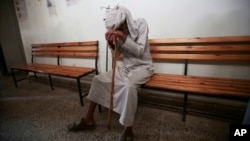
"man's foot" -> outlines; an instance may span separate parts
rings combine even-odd
[[[82,117],[81,120],[77,122],[75,122],[69,125],[68,127],[68,131],[71,132],[75,132],[85,130],[92,130],[96,129],[96,124],[94,123],[91,125],[87,125]]]

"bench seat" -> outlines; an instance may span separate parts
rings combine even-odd
[[[250,97],[250,80],[235,79],[225,78],[210,77],[200,76],[189,76],[173,74],[169,74],[155,73],[151,78],[143,87],[152,88],[171,91],[176,91],[185,93],[198,94],[218,96],[221,96],[236,97],[234,96],[246,98],[244,97]]]
[[[12,68],[16,69],[29,71],[32,72],[42,73],[54,75],[69,77],[74,78],[78,78],[88,74],[96,71],[96,69],[94,68],[81,67],[67,66],[50,65],[46,64],[37,64],[33,63],[31,64],[23,65],[12,67]]]

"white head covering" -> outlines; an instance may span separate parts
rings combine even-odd
[[[106,14],[105,23],[107,29],[113,29],[115,30],[119,28],[121,24],[123,24],[125,21],[126,20],[130,35],[133,41],[134,40],[135,40],[138,34],[138,32],[135,24],[133,19],[132,18],[130,11],[126,8],[121,6],[117,6],[114,8]]]

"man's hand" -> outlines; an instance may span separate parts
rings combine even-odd
[[[125,35],[122,31],[118,30],[113,30],[112,29],[108,30],[105,34],[105,37],[108,42],[114,44],[116,43],[118,39],[122,40],[124,43],[126,41],[127,35]]]
[[[110,30],[106,32],[105,35],[106,40],[110,43],[114,45],[117,41],[118,39],[117,35],[115,34],[115,30]]]

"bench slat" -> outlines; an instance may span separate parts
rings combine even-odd
[[[232,52],[236,51],[245,52],[250,52],[250,44],[248,45],[201,45],[203,46],[199,45],[195,46],[196,45],[182,45],[184,46],[178,45],[174,46],[164,45],[151,45],[150,48],[151,53],[158,52],[173,52],[182,51],[187,52],[185,51],[200,52]]]
[[[192,60],[236,60],[249,61],[250,59],[250,55],[248,54],[242,55],[238,54],[240,55],[235,54],[237,55],[229,54],[153,54],[151,55],[153,59],[179,59],[183,60],[187,59]]]
[[[30,46],[35,47],[56,47],[65,46],[63,47],[70,46],[89,46],[93,45],[91,46],[96,46],[98,45],[98,41],[87,41],[83,42],[69,42],[57,43],[53,43],[37,44],[33,44]]]
[[[241,81],[243,82],[234,82],[221,79],[213,80],[214,81],[201,79],[197,77],[195,78],[197,79],[193,79],[188,77],[184,79],[185,78],[179,78],[177,77],[176,79],[172,78],[164,79],[166,80],[162,79],[152,78],[150,81],[157,83],[157,81],[161,82],[170,83],[184,83],[198,85],[206,85],[225,87],[231,87],[245,89],[249,89],[249,81],[247,82]]]
[[[41,56],[56,56],[67,57],[65,56],[70,57],[96,57],[97,55],[97,53],[93,52],[92,53],[78,52],[33,52],[32,55]]]
[[[166,90],[172,90],[189,93],[194,93],[201,94],[201,91],[204,94],[213,95],[228,96],[249,97],[250,97],[250,96],[249,92],[234,91],[228,90],[215,89],[200,87],[189,87],[185,85],[187,84],[179,85],[170,85],[162,84],[150,83],[151,82],[145,84],[147,85],[144,86],[148,87]]]
[[[250,40],[250,36],[226,36],[222,37],[203,37],[187,38],[175,38],[159,39],[151,39],[149,40],[150,44],[173,44],[178,43],[176,44],[185,43],[225,43],[244,42],[248,42],[248,44]]]
[[[57,52],[32,52],[31,54],[34,56],[58,56]]]
[[[34,47],[36,48],[32,48],[32,52],[44,52],[53,51],[57,52],[62,51],[60,52],[67,51],[82,51],[89,52],[93,52],[97,51],[97,48],[95,47],[59,47],[61,48],[55,47]]]
[[[190,84],[207,85],[215,86],[228,87],[232,87],[244,89],[250,89],[249,87],[250,85],[250,81],[245,80],[241,81],[237,79],[230,79],[230,80],[222,78],[212,79],[211,80],[208,76],[207,79],[203,77],[192,77],[188,76],[184,77],[180,76],[177,76],[174,78],[167,76],[160,75],[162,76],[160,78],[154,76],[156,75],[153,75],[153,77],[149,80],[156,83],[157,83],[157,81],[161,82],[172,83],[185,83]]]
[[[76,52],[72,53],[68,52],[59,52],[58,55],[63,57],[67,57],[65,56],[70,57],[96,57],[97,55],[98,54],[94,52],[92,53],[88,53]]]
[[[238,83],[242,82],[250,84],[250,80],[249,79],[245,79],[229,78],[221,78],[217,77],[205,76],[191,76],[187,75],[175,74],[159,73],[155,73],[151,78],[152,79],[156,78],[157,79],[165,79],[167,78],[172,79],[179,78],[177,79],[182,79],[189,78],[195,80],[198,78],[199,80],[210,81],[219,81],[220,79],[227,82]]]
[[[150,80],[147,84],[147,86],[150,86],[150,84],[159,85],[175,85],[180,86],[185,85],[187,87],[192,87],[208,89],[213,89],[222,90],[222,91],[226,90],[234,92],[238,93],[236,92],[240,91],[238,92],[243,92],[250,93],[249,87],[241,87],[240,85],[232,84],[228,83],[226,86],[226,83],[220,85],[216,82],[212,83],[200,82],[192,82],[192,80],[182,81],[175,81],[155,80]]]
[[[97,51],[97,47],[93,46],[95,47],[91,46],[93,47],[89,46],[86,46],[82,47],[62,47],[58,48],[58,51],[81,51],[92,52],[96,52]]]

